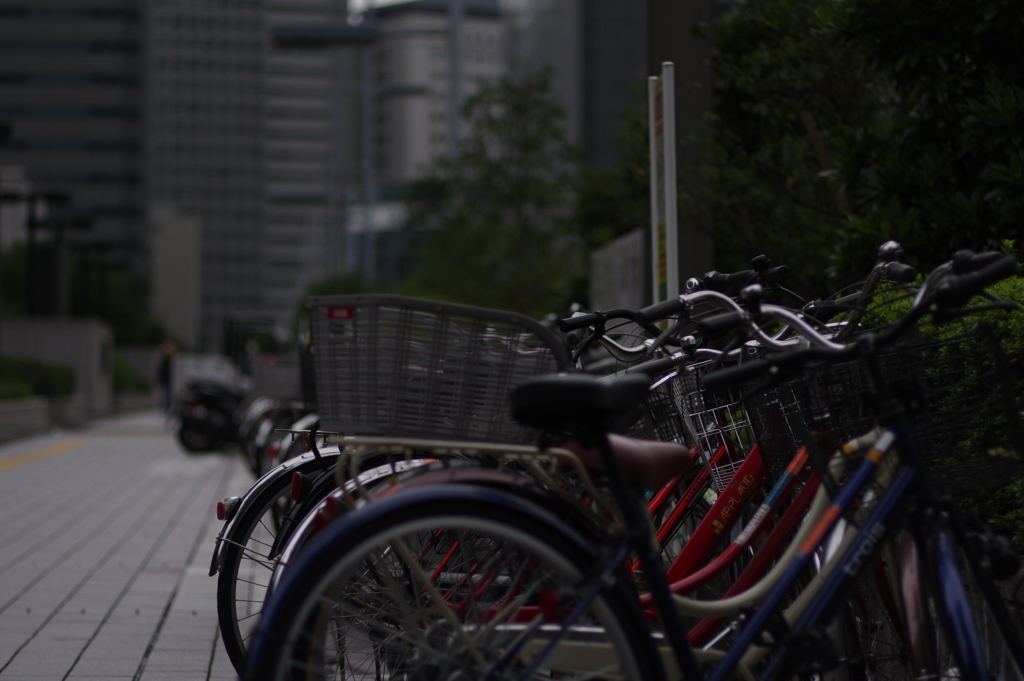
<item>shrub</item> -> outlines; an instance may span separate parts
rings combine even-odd
[[[69,396],[73,393],[75,384],[75,376],[74,371],[71,367],[60,364],[52,364],[33,359],[5,357],[0,359],[0,375],[5,380],[13,380],[20,381],[30,386],[32,394],[51,397]]]
[[[18,399],[33,396],[32,386],[21,380],[4,378],[0,380],[0,400]]]

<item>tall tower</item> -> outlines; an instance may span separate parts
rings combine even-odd
[[[85,4],[74,0],[0,0],[0,123],[10,128],[11,140],[0,149],[0,164],[23,167],[37,189],[68,194],[72,217],[92,220],[92,229],[86,238],[103,240],[141,267],[144,239],[143,149],[144,87],[142,9],[140,0],[92,0]]]

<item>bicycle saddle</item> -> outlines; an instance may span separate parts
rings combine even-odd
[[[519,386],[511,394],[513,416],[521,423],[547,431],[586,434],[597,430],[608,432],[621,417],[637,407],[646,397],[651,378],[641,374],[599,378],[583,374],[541,376]],[[689,448],[673,443],[647,441],[610,434],[609,442],[625,474],[650,489],[659,489],[671,479],[686,472],[692,464]],[[575,453],[586,467],[598,470],[604,469],[598,450],[570,441],[559,445]]]
[[[558,374],[538,377],[516,387],[511,394],[512,417],[524,425],[548,432],[580,434],[611,431],[618,420],[636,408],[646,397],[651,379],[644,374],[638,374],[601,378],[585,374]]]

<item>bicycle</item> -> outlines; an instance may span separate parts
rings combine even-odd
[[[330,618],[334,608],[350,619],[357,616],[350,601],[320,600],[321,592],[364,561],[370,550],[378,577],[358,583],[366,589],[384,584],[387,597],[403,602],[401,584],[389,584],[385,558],[397,560],[397,581],[417,586],[401,618],[409,627],[389,639],[401,622],[378,623],[362,640],[376,664],[403,671],[448,669],[490,678],[499,671],[529,678],[537,668],[602,675],[614,668],[633,678],[661,678],[661,652],[671,649],[671,658],[689,679],[703,678],[698,660],[722,660],[710,678],[727,678],[754,642],[771,642],[775,653],[763,671],[767,679],[794,660],[783,652],[797,647],[831,613],[838,598],[885,535],[895,516],[913,496],[929,507],[940,508],[922,479],[924,470],[902,415],[885,413],[875,445],[800,551],[798,561],[741,630],[727,653],[709,651],[697,654],[689,647],[650,538],[650,531],[624,484],[613,474],[609,478],[630,531],[595,545],[566,524],[522,500],[469,487],[417,490],[377,502],[333,527],[301,557],[267,609],[247,670],[252,678],[266,677],[282,642],[322,673],[322,650],[302,636],[303,627],[343,626],[345,617]],[[467,595],[465,612],[453,613],[414,555],[403,549],[405,533],[438,526],[441,520],[496,537],[519,551],[502,555],[509,565],[525,566],[500,598],[484,599],[486,588]],[[609,471],[618,466],[603,433],[623,402],[636,404],[646,395],[647,381],[633,376],[608,385],[574,375],[525,385],[514,394],[517,416],[532,425],[558,430],[568,429],[597,445]],[[813,549],[846,510],[895,444],[905,465],[897,471],[889,489],[851,543],[809,607],[783,639],[773,612],[811,559]],[[951,304],[1016,268],[1003,259],[967,275],[936,272],[908,314],[889,331],[852,344],[798,351],[761,364],[742,366],[719,381],[752,378],[758,373],[812,361],[861,358],[879,386],[885,377],[871,367],[878,349],[893,341],[933,303]],[[942,514],[927,531],[935,542],[944,599],[938,604],[956,623],[949,641],[958,667],[980,678],[986,671],[969,634],[973,627],[964,615],[966,599],[952,587],[960,582],[944,541],[974,554],[963,533]],[[645,621],[618,568],[631,549],[639,554],[663,628],[639,640],[632,632]],[[574,646],[616,651],[610,666],[570,659]],[[1019,647],[998,615],[994,620],[1011,653],[1001,662],[1016,673],[1020,665]],[[545,615],[524,624],[511,617],[528,594],[538,601]],[[415,613],[436,624],[417,635]],[[385,538],[386,556],[370,549]],[[399,655],[416,644],[419,658]],[[334,563],[339,545],[351,548]],[[479,617],[461,622],[458,616],[476,613]],[[979,575],[977,560],[969,560],[969,568]],[[606,641],[607,646],[592,646],[594,637]],[[528,552],[526,563],[512,561]],[[999,601],[985,601],[998,612]],[[477,564],[474,555],[463,564]],[[764,314],[777,312],[763,305]]]
[[[726,525],[719,523],[717,528],[712,527],[712,522],[704,522],[698,529],[699,533],[703,527],[704,535],[695,535],[693,540],[688,545],[690,549],[699,548],[700,552],[685,552],[679,557],[687,559],[673,576],[682,576],[691,572],[693,568],[703,563],[716,543],[714,539],[723,529],[727,529]],[[723,492],[721,500],[717,503],[716,510],[732,499],[733,506],[728,518],[724,517],[730,527],[735,518],[740,517],[735,512],[736,500],[730,496],[735,488],[726,488],[726,483],[729,477],[726,473],[717,472],[709,466],[706,472],[702,472],[695,484],[699,491],[706,487],[709,479],[708,475],[714,475],[717,483],[718,490]],[[737,551],[733,550],[725,560],[719,560],[711,571],[705,570],[697,576],[700,581],[680,582],[680,589],[692,589],[704,584],[731,564],[737,557]],[[776,529],[775,536],[784,536],[789,526],[799,518],[801,511],[805,508],[814,492],[813,485],[809,485],[798,502],[797,512],[786,517]],[[677,504],[668,522],[659,531],[658,539],[662,541],[677,529],[684,515],[678,512],[687,510],[687,503]],[[582,315],[569,321],[578,326],[599,317],[602,327],[604,321],[617,316],[635,319],[639,313],[618,310],[613,312],[596,315]],[[755,481],[753,475],[741,474],[739,487],[745,492],[748,501],[752,492],[763,476],[760,472]],[[680,481],[675,481],[652,502],[650,510],[655,513],[665,500],[665,492],[674,487]],[[750,574],[756,577],[764,568],[763,563],[755,565]],[[756,455],[747,458],[747,466],[753,464],[755,469],[760,459]],[[689,498],[684,497],[684,501],[693,501],[692,486],[691,491],[686,493]],[[728,453],[725,447],[719,446],[718,456]],[[774,497],[777,502],[785,488],[784,485]],[[640,346],[641,351],[651,349],[651,344]],[[740,582],[740,586],[749,586],[750,582],[749,577],[746,582]],[[645,320],[646,325],[655,331],[660,331]],[[791,476],[800,469],[801,464],[797,464],[795,471],[789,472]],[[311,523],[306,523],[305,533],[309,532]],[[679,360],[666,364],[662,362],[662,366],[668,367]],[[330,480],[323,479],[325,486],[330,486]],[[290,562],[294,549],[290,553],[286,562]],[[766,512],[774,508],[770,504],[768,509],[761,509]],[[726,275],[726,279],[734,279],[734,275]],[[653,313],[649,310],[645,312],[649,316]],[[727,305],[732,303],[727,299],[721,298],[727,301]],[[620,346],[614,346],[621,350],[625,350]],[[274,581],[280,577],[275,574]],[[604,332],[601,327],[598,332]],[[721,438],[721,433],[715,437]],[[734,545],[732,549],[739,548]],[[735,589],[729,593],[735,593]]]

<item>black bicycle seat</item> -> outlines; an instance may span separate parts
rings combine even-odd
[[[591,433],[597,430],[609,432],[621,418],[636,408],[646,397],[651,380],[647,375],[639,374],[600,378],[584,374],[559,374],[538,377],[516,387],[511,394],[512,415],[519,423],[548,432]]]

